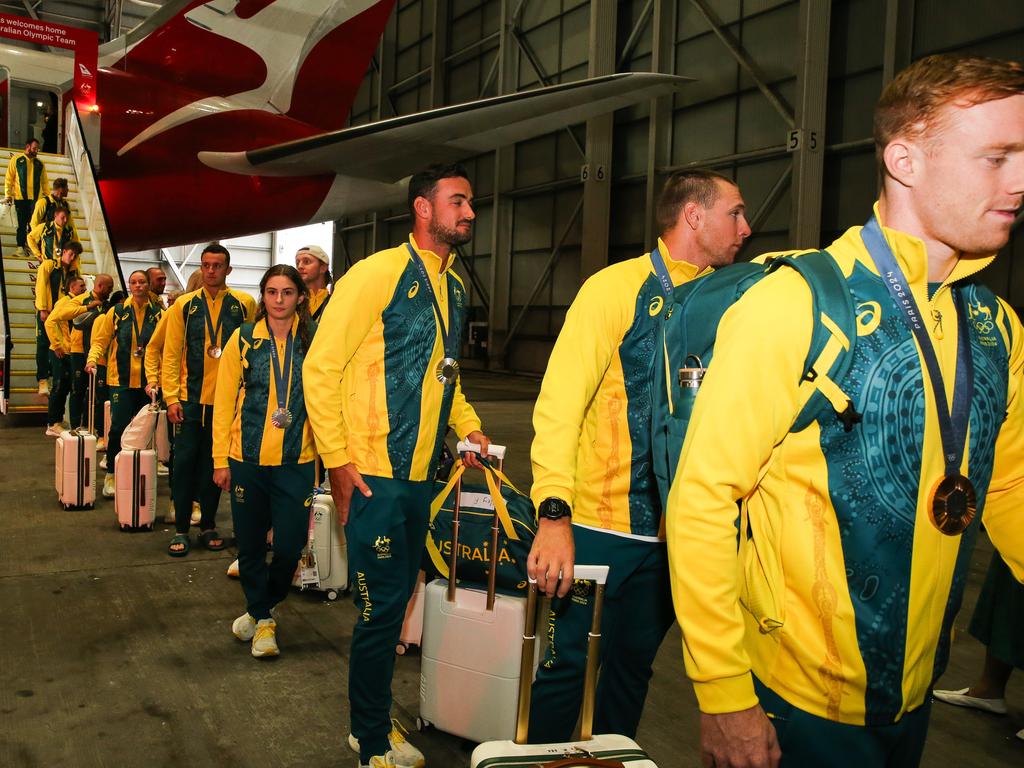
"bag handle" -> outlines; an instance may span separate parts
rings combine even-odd
[[[590,757],[581,756],[558,760],[553,762],[549,762],[542,764],[542,768],[582,768],[586,767],[601,768],[625,768],[624,763],[617,761],[613,761]]]
[[[582,706],[580,739],[585,741],[592,738],[598,664],[604,596],[609,569],[607,565],[575,565],[574,570],[574,580],[592,581],[595,585],[595,597],[590,631],[588,637],[583,699]],[[530,577],[524,623],[516,724],[514,743],[527,744],[530,707],[530,698],[536,642],[536,620],[538,597],[536,580]]]

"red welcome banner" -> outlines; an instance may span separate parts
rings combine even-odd
[[[94,31],[57,24],[52,22],[4,14],[0,14],[0,37],[23,41],[70,50],[74,52],[74,69],[73,98],[80,110],[87,111],[94,107],[97,101],[98,34]]]

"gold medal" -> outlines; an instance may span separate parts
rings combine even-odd
[[[210,345],[207,349],[207,355],[211,358],[216,359],[221,357],[222,350],[219,346],[215,345]]]
[[[270,420],[274,427],[281,429],[288,427],[293,422],[293,415],[287,408],[279,407],[271,414]]]
[[[975,489],[968,478],[958,474],[956,475],[947,475],[938,482],[932,492],[929,502],[929,515],[932,522],[938,530],[944,534],[952,536],[962,534],[974,519],[977,509],[977,498]]]
[[[436,376],[439,382],[443,384],[448,384],[453,383],[459,374],[460,369],[457,361],[450,357],[446,357],[438,363],[436,370]]]

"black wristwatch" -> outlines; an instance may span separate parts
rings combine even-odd
[[[549,497],[541,502],[538,509],[538,519],[559,520],[563,518],[571,518],[571,508],[566,502],[559,498],[555,497]]]

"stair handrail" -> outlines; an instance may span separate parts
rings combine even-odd
[[[65,132],[65,147],[78,179],[79,201],[91,237],[93,254],[98,272],[111,274],[117,279],[122,290],[127,289],[116,246],[109,224],[109,220],[96,179],[95,166],[85,136],[80,116],[74,101],[69,101],[66,107]]]

